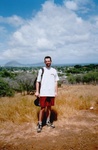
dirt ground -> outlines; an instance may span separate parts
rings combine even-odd
[[[98,112],[94,112],[94,110],[87,110],[85,111],[79,111],[78,115],[74,116],[70,118],[62,118],[62,120],[58,120],[54,122],[55,126],[56,126],[54,129],[44,126],[41,133],[37,133],[36,130],[36,124],[34,123],[25,123],[21,125],[9,123],[3,126],[0,130],[0,150],[56,150],[98,150]]]

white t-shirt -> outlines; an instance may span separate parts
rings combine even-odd
[[[37,81],[38,82],[42,81],[41,82],[40,96],[55,96],[55,82],[59,80],[59,79],[56,69],[52,68],[53,67],[48,68],[44,67],[44,71],[43,76],[41,81],[41,79],[42,69],[40,69],[38,74]]]

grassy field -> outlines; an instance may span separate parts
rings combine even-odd
[[[63,118],[67,118],[74,115],[74,114],[76,115],[79,111],[80,110],[85,110],[92,109],[96,111],[98,111],[98,86],[90,85],[66,85],[68,86],[63,85],[62,87],[58,89],[58,95],[56,98],[55,107],[53,107],[54,120],[58,119],[59,120]],[[21,94],[16,94],[15,97],[9,98],[10,97],[6,97],[0,98],[0,126],[1,126],[6,122],[12,122],[18,124],[20,124],[26,122],[34,122],[36,123],[38,119],[38,113],[40,109],[40,108],[35,106],[34,103],[35,96],[33,94],[33,96],[31,95],[21,96]]]
[[[98,107],[98,86],[88,85],[70,85],[68,86],[62,86],[62,87],[58,89],[58,95],[56,98],[55,107],[53,107],[53,111],[58,117],[58,119],[70,117],[71,116],[78,113],[79,110],[82,110],[93,109],[97,111]],[[35,106],[34,103],[35,96],[30,95],[22,96],[20,94],[16,94],[16,96],[11,98],[7,97],[0,98],[0,123],[8,122],[10,121],[15,123],[32,122],[36,122],[38,119],[38,113],[40,108]]]
[[[41,133],[37,133],[36,128],[37,130],[38,115],[40,108],[35,106],[34,103],[35,96],[33,95],[27,95],[23,96],[20,94],[16,94],[15,97],[10,98],[6,97],[0,98],[0,150],[18,150],[16,149],[23,150],[55,150],[53,149],[62,150],[94,150],[98,149],[98,85],[94,86],[95,85],[66,85],[68,86],[63,85],[62,87],[58,89],[58,95],[56,98],[55,106],[52,109],[52,118],[54,122],[55,127],[54,129],[50,128],[45,125],[43,126],[42,131]]]
[[[98,86],[88,85],[71,85],[73,86],[69,85],[71,86],[64,86],[60,89],[59,90],[59,96],[58,94],[56,109],[58,109],[58,112],[60,119],[61,117],[62,116],[68,117],[74,114],[78,113],[79,110],[84,110],[93,109],[97,111],[98,109]]]

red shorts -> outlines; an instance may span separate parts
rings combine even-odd
[[[54,103],[55,97],[40,97],[40,106],[43,107],[50,106],[54,106]]]

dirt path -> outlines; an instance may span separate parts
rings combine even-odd
[[[37,133],[36,130],[36,124],[30,123],[24,123],[23,125],[9,124],[4,125],[0,130],[0,150],[56,150],[98,150],[98,115],[97,111],[96,113],[89,111],[80,111],[78,115],[67,119],[62,118],[62,119],[60,122],[59,120],[55,122],[54,123],[56,127],[55,129],[47,128],[49,127],[44,126],[42,131],[41,133]]]

